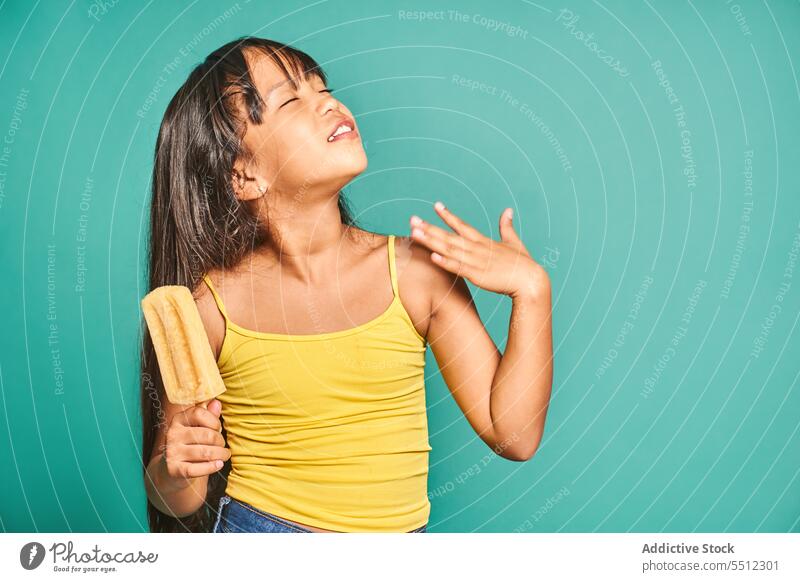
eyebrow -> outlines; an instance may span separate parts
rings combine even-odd
[[[265,103],[268,101],[272,93],[279,88],[288,83],[295,90],[300,90],[294,77],[290,77],[271,86],[267,91],[263,99]],[[310,80],[315,77],[319,77],[317,74],[312,72],[313,73],[308,73],[303,77],[307,80]]]
[[[270,95],[276,90],[287,83],[290,83],[293,89],[297,90],[298,87],[297,84],[293,78],[289,78],[284,80],[273,85],[268,89],[264,98],[265,101],[269,99]]]

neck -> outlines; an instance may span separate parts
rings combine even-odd
[[[256,253],[261,257],[280,264],[281,277],[287,276],[309,284],[325,279],[335,271],[347,241],[346,232],[348,227],[342,223],[338,205],[339,195],[338,189],[335,194],[319,195],[307,190],[304,195],[291,196],[279,195],[270,197],[267,208],[258,208],[260,219],[269,226],[269,238]]]

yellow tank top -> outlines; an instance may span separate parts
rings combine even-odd
[[[226,333],[217,363],[227,390],[217,398],[222,402],[222,415],[232,456],[226,494],[277,516],[326,529],[345,532],[407,532],[428,523],[430,508],[427,492],[429,450],[424,384],[426,340],[418,334],[399,297],[394,250],[394,235],[389,236],[387,245],[393,300],[387,309],[375,319],[350,329],[320,334],[277,334],[244,329],[230,320],[209,276],[203,276],[226,323]]]

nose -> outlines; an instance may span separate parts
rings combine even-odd
[[[338,100],[328,93],[325,93],[322,101],[320,105],[320,114],[323,115],[327,114],[329,110],[339,111],[339,104]]]

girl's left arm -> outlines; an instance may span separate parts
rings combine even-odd
[[[552,386],[552,359],[551,292],[549,278],[544,268],[533,260],[514,230],[510,208],[500,218],[501,242],[488,238],[438,203],[434,206],[442,220],[456,232],[450,232],[415,217],[411,219],[412,239],[431,250],[431,261],[442,268],[438,283],[433,285],[431,318],[427,338],[448,388],[474,430],[496,453],[508,459],[522,461],[530,459],[536,451],[542,437]],[[511,296],[512,308],[505,352],[502,356],[482,323],[464,278],[481,288]]]

